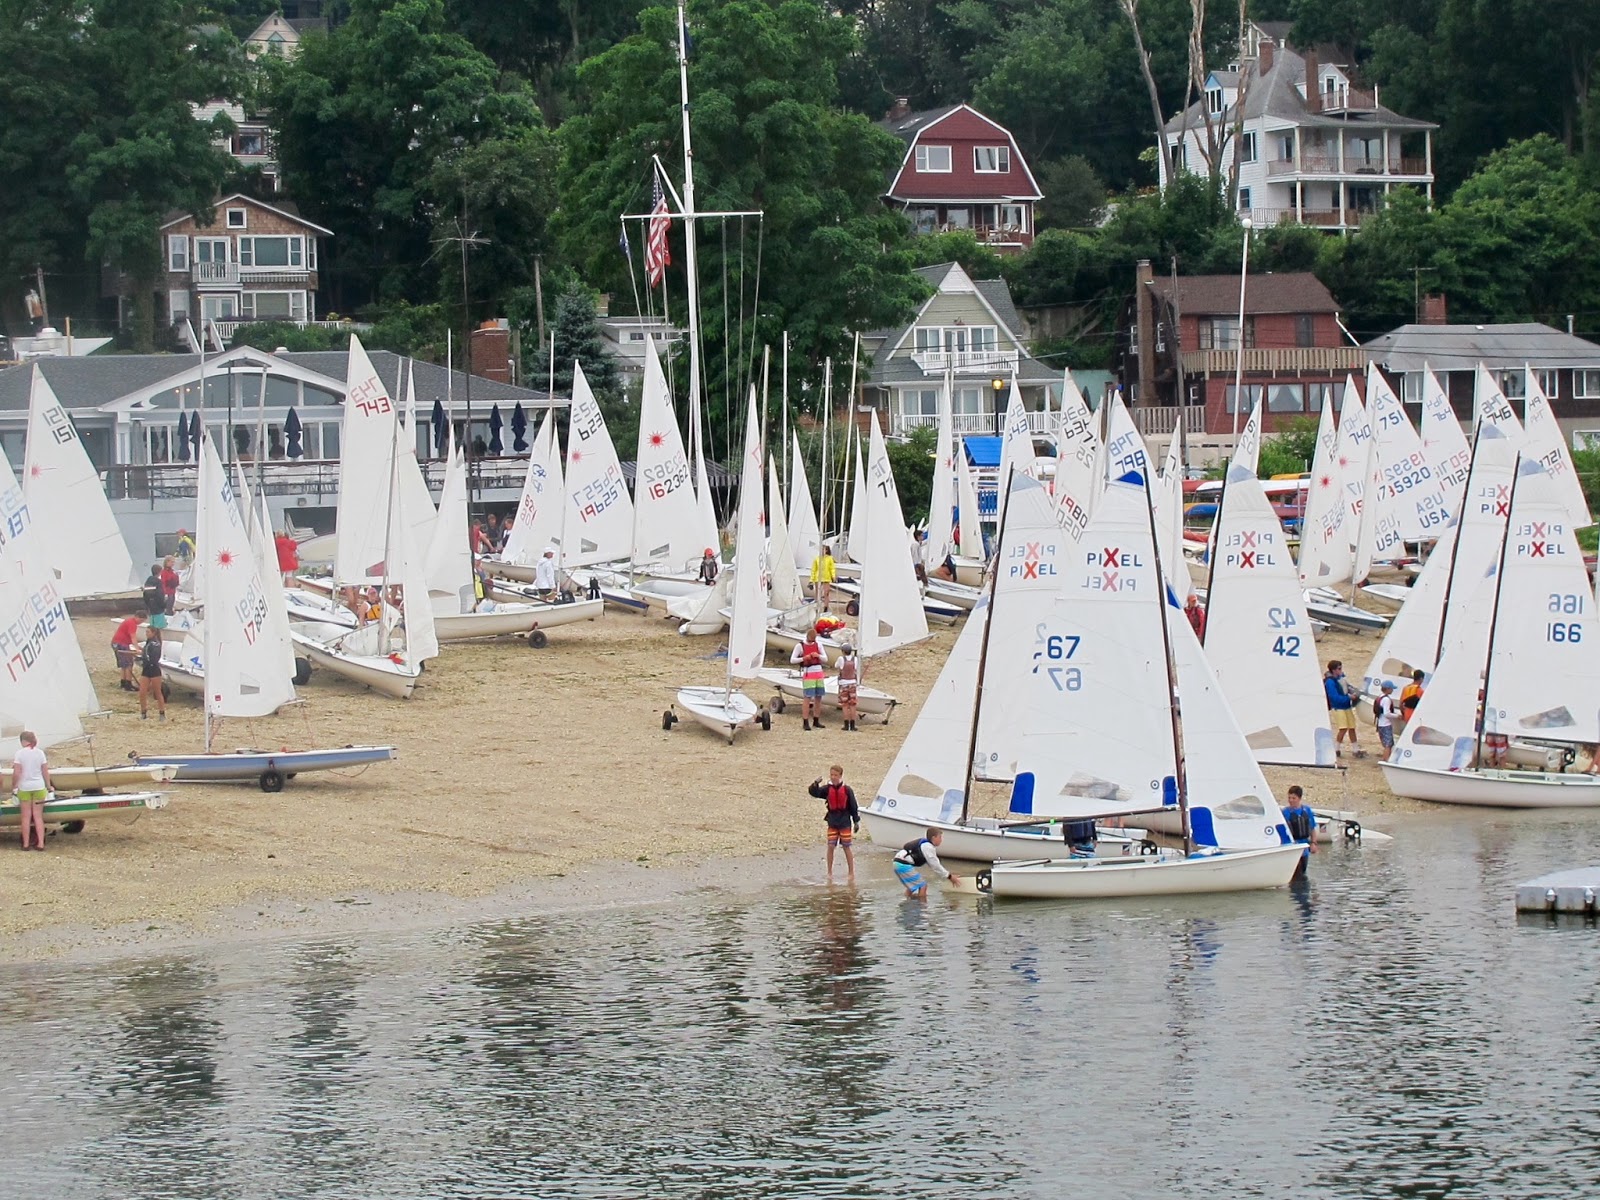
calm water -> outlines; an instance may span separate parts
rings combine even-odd
[[[860,892],[793,886],[748,899],[702,896],[659,907],[128,961],[105,966],[13,968],[0,973],[1,1197],[687,1196],[702,1197],[1007,1196],[1584,1196],[1600,1191],[1599,929],[1514,919],[1510,888],[1545,869],[1600,860],[1600,824],[1590,821],[1467,817],[1404,827],[1395,845],[1319,855],[1309,890],[1176,904],[1010,905],[944,896],[925,906],[899,899],[883,855],[869,852]]]

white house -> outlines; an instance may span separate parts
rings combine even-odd
[[[1247,45],[1250,57],[1208,75],[1204,97],[1166,123],[1161,146],[1173,170],[1206,175],[1214,165],[1225,177],[1237,170],[1236,208],[1258,225],[1294,222],[1342,231],[1357,227],[1364,218],[1379,209],[1392,188],[1410,186],[1433,196],[1432,123],[1396,114],[1381,104],[1377,87],[1365,87],[1353,73],[1348,56],[1329,46],[1298,50],[1287,45],[1288,22],[1263,22],[1250,24]]]

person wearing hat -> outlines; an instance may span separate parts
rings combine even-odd
[[[557,579],[556,578],[555,547],[547,545],[543,550],[542,555],[535,568],[534,588],[542,600],[553,602],[556,598]]]
[[[194,540],[186,529],[179,529],[177,539],[176,554],[179,561],[186,565],[192,563],[195,557],[196,547]]]
[[[699,581],[708,586],[714,584],[719,574],[719,567],[714,550],[708,546],[705,550],[699,566]]]
[[[1395,686],[1392,681],[1384,680],[1380,689],[1380,695],[1374,700],[1374,715],[1376,732],[1383,750],[1383,758],[1389,758],[1393,754],[1395,738],[1394,722],[1400,715],[1400,709],[1395,697]]]

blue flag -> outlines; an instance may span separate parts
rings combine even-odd
[[[631,260],[631,248],[625,225],[621,229],[618,246],[624,258]]]

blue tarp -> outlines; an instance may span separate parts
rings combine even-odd
[[[1002,438],[998,436],[969,436],[962,439],[968,462],[972,466],[980,468],[999,468],[1002,450]]]

